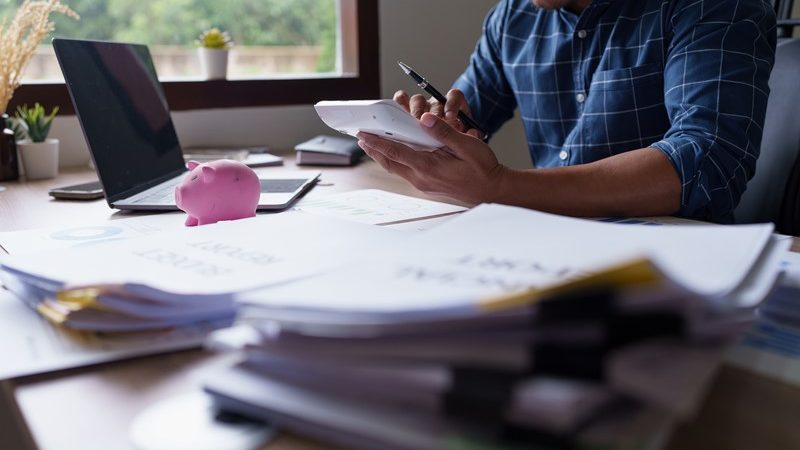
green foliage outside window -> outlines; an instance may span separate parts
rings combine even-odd
[[[57,36],[154,44],[192,47],[199,33],[210,28],[217,27],[228,31],[238,46],[290,46],[305,45],[320,46],[323,52],[316,70],[323,72],[333,71],[335,63],[335,0],[73,0],[64,0],[68,5],[81,15],[81,22],[75,22],[59,17],[55,19]],[[21,0],[0,0],[0,17],[7,17]]]

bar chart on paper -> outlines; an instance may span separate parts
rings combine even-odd
[[[392,193],[380,190],[368,189],[330,195],[325,197],[304,199],[294,208],[297,210],[375,225],[382,225],[447,215],[465,211],[465,207],[421,199]]]

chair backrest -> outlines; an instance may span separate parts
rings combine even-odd
[[[784,198],[790,196],[793,189],[787,183],[793,173],[800,149],[800,39],[786,39],[778,42],[774,67],[769,83],[771,91],[768,103],[760,155],[757,162],[757,169],[754,176],[749,182],[734,215],[736,223],[772,222],[779,224]]]

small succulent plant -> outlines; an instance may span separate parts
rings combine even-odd
[[[5,128],[13,131],[14,133],[15,140],[18,141],[25,139],[27,136],[26,131],[20,121],[7,115],[4,115],[5,123]]]
[[[196,42],[199,47],[214,49],[230,49],[233,45],[233,41],[228,32],[222,31],[218,28],[215,27],[205,31],[200,35]]]
[[[17,138],[26,136],[36,143],[45,141],[49,133],[53,120],[58,112],[59,108],[57,106],[53,108],[52,112],[48,115],[42,105],[37,102],[32,108],[25,105],[18,107],[16,112],[17,126],[13,127]]]

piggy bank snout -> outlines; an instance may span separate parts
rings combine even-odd
[[[196,202],[193,199],[198,197],[197,193],[192,191],[198,191],[198,186],[192,186],[186,183],[183,183],[175,187],[175,201],[177,206],[181,209],[185,211],[193,205],[191,204]]]

